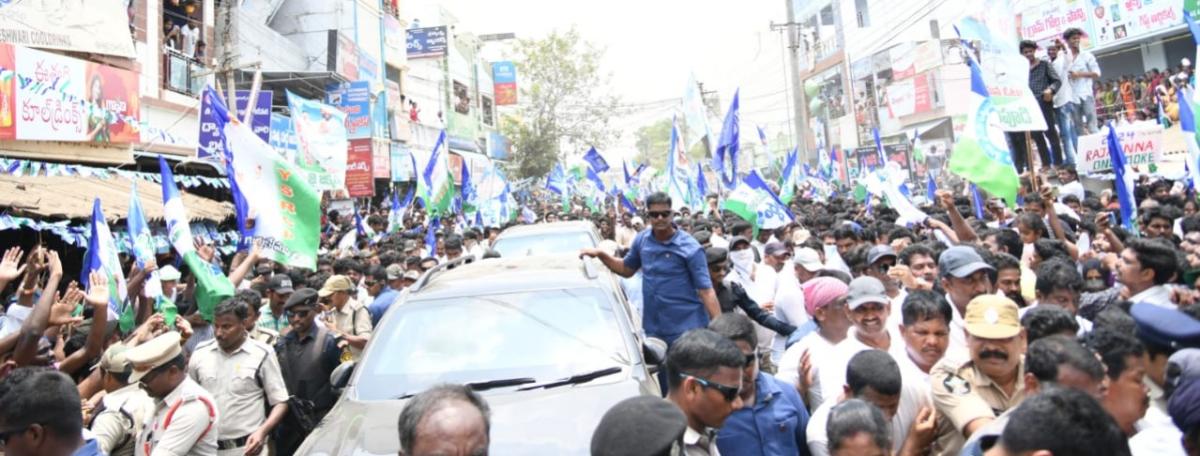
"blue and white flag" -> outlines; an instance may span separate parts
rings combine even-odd
[[[786,162],[783,168],[778,184],[780,188],[780,199],[785,204],[790,203],[793,198],[797,180],[795,176],[796,172],[796,167],[798,159],[798,149],[794,148],[786,157]]]
[[[561,164],[556,163],[550,174],[547,178],[546,188],[551,191],[564,196],[568,190],[567,187],[568,183],[566,178],[566,174]]]
[[[145,220],[144,214],[137,191],[137,179],[134,179],[131,194],[129,211],[127,217],[127,228],[130,239],[130,251],[138,267],[144,270],[152,266],[157,267],[155,254],[156,250],[154,238]],[[157,269],[146,278],[143,288],[143,296],[150,298],[155,298],[162,295],[162,288]]]
[[[80,280],[85,290],[89,285],[89,274],[93,271],[98,271],[107,277],[109,286],[109,303],[107,315],[109,319],[115,318],[121,314],[127,295],[127,284],[121,267],[115,242],[103,214],[100,198],[94,199],[89,240],[83,269],[80,275]]]
[[[763,146],[767,146],[768,144],[767,136],[762,126],[756,124],[756,128],[760,141]]]
[[[689,169],[687,157],[684,150],[676,119],[673,119],[667,161],[667,173],[666,192],[671,198],[673,210],[678,210],[691,204],[692,200],[689,181]]]
[[[530,224],[535,222],[537,218],[536,213],[527,207],[521,207],[521,220],[523,223]]]
[[[1135,232],[1136,209],[1134,195],[1133,171],[1129,168],[1114,127],[1111,121],[1108,126],[1107,143],[1110,160],[1115,177],[1116,191],[1118,197],[1120,209],[1120,221],[1123,227],[1131,232]]]
[[[793,218],[789,209],[759,176],[757,172],[752,170],[742,181],[743,185],[735,187],[723,203],[723,208],[729,210],[754,226],[755,230],[762,229],[774,229],[792,222]]]
[[[739,90],[735,93],[724,120],[716,151],[713,155],[713,169],[719,177],[719,181],[726,189],[731,189],[737,186],[737,155],[740,148],[739,141]]]
[[[697,163],[696,178],[696,185],[699,195],[701,199],[705,198],[708,194],[709,191],[707,182],[702,169],[702,163],[698,161]]]
[[[936,193],[938,189],[936,182],[933,177],[932,173],[927,173],[927,185],[926,198],[929,203],[936,204]]]
[[[584,155],[583,159],[589,164],[589,167],[597,173],[602,173],[608,170],[609,166],[605,160],[597,151],[594,147],[591,147],[588,152]]]
[[[1192,99],[1192,94],[1190,90],[1185,89],[1177,92],[1179,107],[1178,114],[1179,122],[1184,138],[1188,153],[1188,160],[1184,162],[1187,166],[1188,174],[1193,185],[1200,184],[1200,143],[1197,142],[1200,138],[1197,134],[1196,116],[1192,104],[1187,101]]]
[[[984,202],[982,197],[974,183],[969,184],[975,217],[979,220],[984,220]]]
[[[886,155],[880,139],[878,128],[872,128],[872,132],[874,141],[877,151],[879,161],[879,165],[882,166],[887,163]]]
[[[213,321],[215,308],[220,301],[233,296],[235,288],[217,265],[204,261],[196,251],[182,198],[175,183],[173,173],[161,154],[159,160],[163,200],[163,211],[167,229],[167,236],[170,244],[194,276],[196,285],[194,296],[199,314],[209,322]]]
[[[440,217],[435,217],[430,220],[424,240],[426,247],[429,251],[428,257],[437,258],[436,232],[440,227]]]

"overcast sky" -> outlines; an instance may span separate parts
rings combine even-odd
[[[722,116],[735,89],[741,87],[740,105],[744,134],[754,134],[753,125],[763,125],[771,138],[780,132],[788,132],[787,88],[781,33],[769,30],[771,22],[786,22],[784,0],[758,0],[747,2],[708,0],[614,0],[589,2],[554,0],[439,0],[459,21],[459,30],[478,34],[511,32],[522,38],[534,38],[575,25],[585,39],[605,49],[605,69],[611,73],[612,90],[627,106],[681,97],[691,71],[706,89],[719,91]],[[676,104],[656,103],[652,107],[622,118],[619,127],[629,133],[639,127],[670,116]],[[627,134],[613,149],[632,148],[631,135]],[[622,155],[628,155],[628,150],[611,150]]]

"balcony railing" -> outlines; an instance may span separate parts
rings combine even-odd
[[[162,80],[164,87],[173,91],[192,96],[198,96],[203,88],[205,79],[204,74],[208,69],[199,62],[171,48],[165,48],[163,64]]]

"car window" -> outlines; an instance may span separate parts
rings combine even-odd
[[[465,383],[524,377],[530,377],[539,382],[555,380],[586,371],[630,364],[629,355],[625,347],[611,299],[598,289],[561,289],[410,302],[396,309],[374,333],[371,346],[358,368],[356,389],[362,400],[383,400],[417,392],[439,383]]]
[[[585,232],[568,232],[566,233],[540,233],[536,235],[528,235],[505,237],[498,239],[493,247],[502,257],[515,257],[570,252],[577,252],[581,249],[595,247],[595,240]]]

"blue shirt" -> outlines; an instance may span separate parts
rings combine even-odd
[[[379,321],[390,306],[399,297],[399,291],[390,288],[385,286],[384,290],[366,307],[371,317],[373,327],[378,325]]]
[[[809,415],[795,388],[760,371],[755,379],[756,397],[754,407],[745,407],[734,412],[727,419],[717,435],[717,446],[722,456],[761,455],[810,455],[806,440],[806,431]]]
[[[623,262],[628,269],[642,271],[643,329],[648,336],[661,338],[670,342],[688,330],[707,327],[709,318],[696,290],[711,289],[712,285],[703,249],[692,236],[677,229],[672,237],[666,242],[660,242],[652,234],[653,230],[646,229],[636,236]]]

